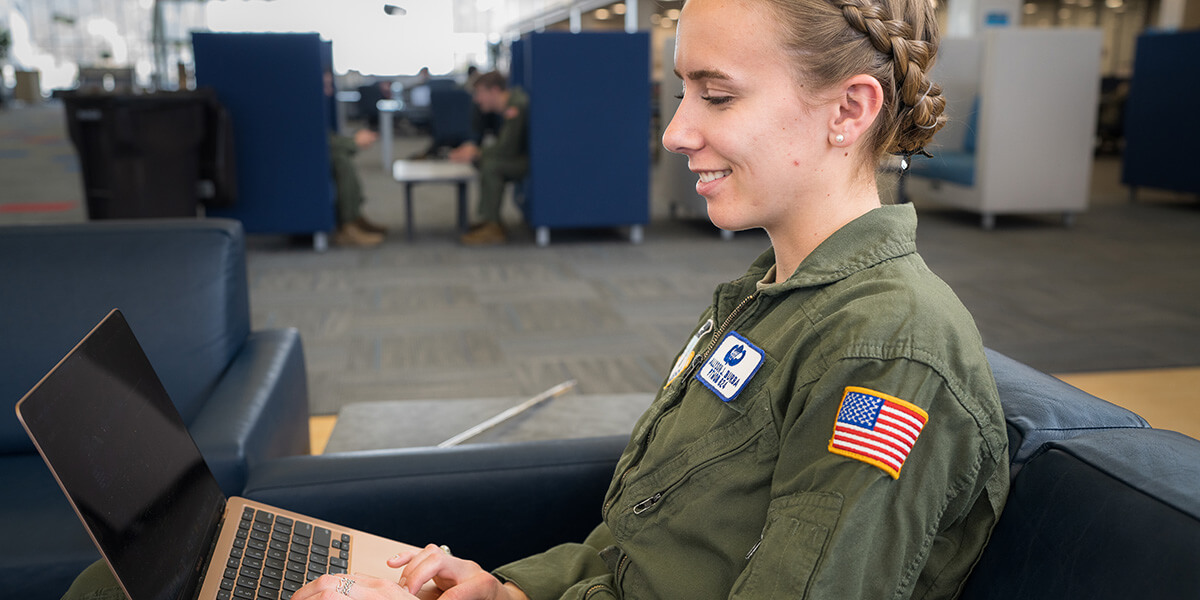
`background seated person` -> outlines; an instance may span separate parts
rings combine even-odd
[[[482,112],[501,115],[502,120],[495,142],[481,146],[469,141],[450,152],[449,159],[454,162],[475,163],[479,169],[480,185],[480,200],[477,210],[479,222],[461,237],[461,242],[470,245],[503,243],[507,240],[500,218],[505,182],[522,179],[528,171],[527,115],[529,100],[525,92],[518,87],[509,88],[505,77],[494,71],[482,75],[474,82],[473,99]]]

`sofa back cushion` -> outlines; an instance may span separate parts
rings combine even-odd
[[[1024,600],[1084,598],[1091,600],[1141,598],[1200,598],[1200,472],[1200,441],[1170,431],[1150,429],[1122,429],[1090,432],[1067,440],[1050,442],[1034,455],[1014,480],[1008,501],[985,552],[964,587],[963,600],[1020,598]]]
[[[1134,428],[1148,428],[1149,424],[1136,413],[1103,400],[993,350],[987,349],[987,356],[995,378],[1008,432],[1011,469],[1014,477],[1034,453],[1046,442],[1065,439],[1095,430]]]
[[[151,219],[134,221],[102,221],[80,224],[0,227],[0,279],[5,285],[0,311],[0,396],[12,406],[113,308],[120,308],[185,421],[190,424],[215,382],[249,334],[249,309],[242,227],[237,221],[210,219]],[[13,412],[0,418],[0,453],[32,452],[32,447]]]

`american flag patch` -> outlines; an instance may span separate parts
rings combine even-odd
[[[898,398],[869,389],[851,386],[846,388],[837,416],[833,434],[828,447],[831,452],[868,463],[882,469],[894,478],[898,478],[901,469],[928,418],[928,414],[919,407]]]

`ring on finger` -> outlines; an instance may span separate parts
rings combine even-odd
[[[438,547],[445,553],[445,554],[449,556],[453,556],[453,555],[448,545],[443,544]]]
[[[355,583],[355,580],[345,577],[340,579],[336,587],[336,592],[346,596],[348,596],[351,589]]]

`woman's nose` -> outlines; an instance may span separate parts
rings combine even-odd
[[[665,149],[673,153],[684,154],[689,154],[700,147],[700,137],[691,121],[688,108],[689,102],[685,99],[678,106],[670,122],[664,132],[662,142]]]

